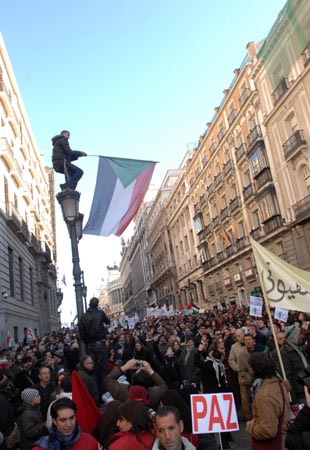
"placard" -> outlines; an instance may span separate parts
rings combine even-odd
[[[218,394],[199,394],[191,395],[191,403],[192,425],[194,434],[207,433],[235,431],[239,430],[238,420],[234,401],[234,397],[232,393],[220,393]]]
[[[288,318],[288,310],[283,308],[280,308],[276,307],[275,309],[274,318],[283,322],[286,323]]]
[[[253,316],[258,317],[262,317],[263,302],[263,298],[262,297],[250,296],[250,315]]]

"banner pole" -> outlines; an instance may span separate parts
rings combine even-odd
[[[259,277],[261,287],[263,294],[263,298],[265,305],[267,314],[271,329],[272,334],[274,339],[275,347],[282,375],[284,381],[287,381],[287,379],[283,363],[282,357],[278,343],[276,336],[275,330],[273,325],[273,321],[271,315],[270,308],[267,295],[265,289],[264,283],[260,273],[259,268],[257,268],[257,272]],[[255,259],[255,253],[253,252],[254,256]],[[253,251],[253,247],[252,250]]]
[[[219,431],[218,436],[219,434],[219,439],[220,449],[223,450],[222,439],[221,438],[221,434]]]

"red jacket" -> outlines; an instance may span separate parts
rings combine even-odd
[[[94,437],[87,433],[81,432],[80,438],[76,444],[69,450],[98,450],[98,443]],[[31,449],[33,450],[42,450],[42,447],[36,446]]]
[[[141,432],[137,437],[135,434],[128,432],[118,432],[112,436],[110,445],[108,446],[108,450],[142,450],[151,449],[153,445],[155,438],[155,433],[153,434],[149,432]]]

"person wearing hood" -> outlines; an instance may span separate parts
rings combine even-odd
[[[89,307],[85,313],[81,317],[78,325],[80,337],[85,343],[87,347],[86,353],[90,355],[94,362],[94,372],[100,394],[101,396],[105,391],[103,380],[108,373],[109,351],[106,344],[106,336],[107,332],[105,324],[110,325],[110,320],[102,309],[98,308],[99,301],[97,297],[92,297],[89,303]]]
[[[47,429],[43,420],[43,417],[41,413],[40,408],[41,399],[39,391],[37,389],[27,388],[22,391],[21,396],[23,403],[19,413],[17,417],[17,423],[19,428],[20,436],[20,443],[19,441],[20,450],[30,450],[36,440],[43,436],[47,434]]]
[[[77,372],[92,398],[97,406],[99,406],[99,393],[97,384],[94,377],[94,361],[90,355],[84,355],[80,360],[80,362],[77,367]]]
[[[54,170],[58,173],[65,174],[66,179],[66,183],[60,185],[61,189],[64,190],[68,189],[75,190],[78,182],[83,175],[83,170],[71,163],[76,160],[80,157],[84,157],[88,155],[82,151],[77,151],[71,150],[70,146],[68,141],[70,137],[70,132],[67,130],[63,130],[60,134],[55,136],[52,138],[53,150],[52,161]]]

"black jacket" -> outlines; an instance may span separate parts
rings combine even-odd
[[[53,165],[57,165],[61,162],[63,166],[64,160],[69,163],[76,160],[81,156],[81,152],[79,151],[75,151],[70,148],[68,139],[61,135],[58,135],[52,138],[53,148],[53,152],[52,159]]]
[[[39,406],[35,407],[30,405],[23,405],[17,418],[17,422],[19,427],[20,435],[20,450],[30,450],[33,446],[34,442],[43,436],[47,434],[47,429],[44,422]]]
[[[87,344],[101,340],[105,339],[106,335],[106,329],[104,324],[110,324],[110,319],[106,316],[105,312],[95,307],[89,307],[85,313],[81,317],[78,326],[81,339]]]
[[[302,409],[297,416],[295,420],[289,427],[287,432],[287,436],[285,446],[289,450],[310,450],[310,409],[306,404]]]

